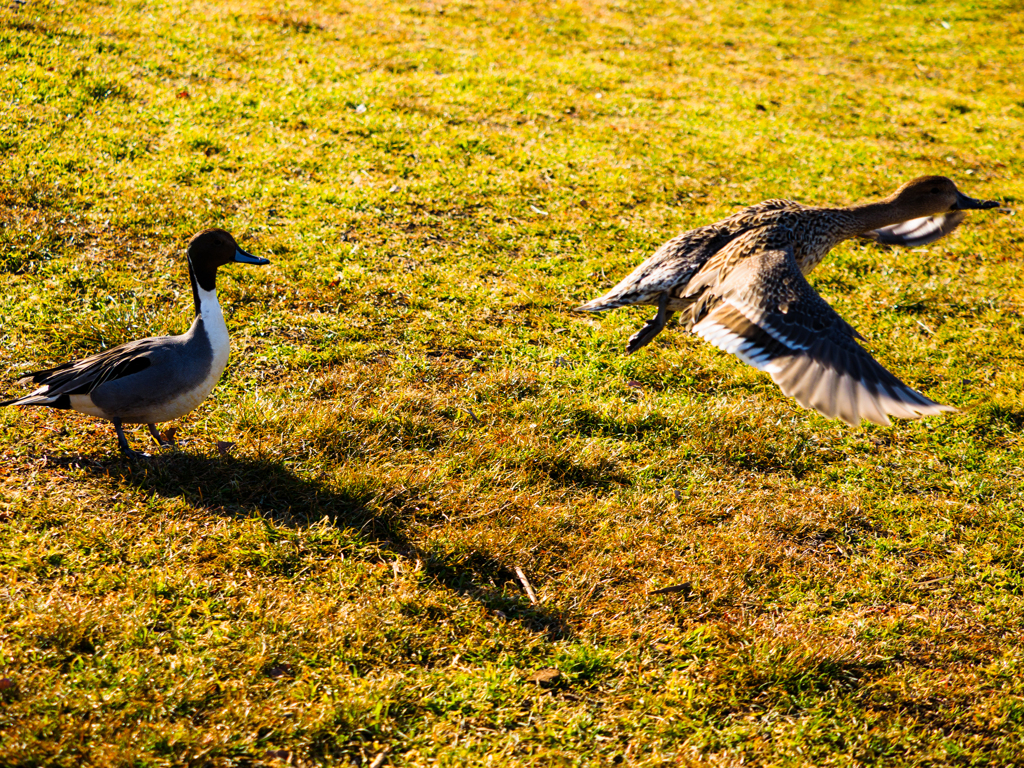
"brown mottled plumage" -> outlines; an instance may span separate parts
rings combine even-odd
[[[953,231],[965,217],[963,210],[997,207],[997,202],[975,200],[962,194],[948,177],[929,176],[908,182],[882,201],[845,208],[812,208],[789,200],[769,200],[750,207],[716,223],[697,228],[667,242],[608,293],[581,306],[579,310],[602,311],[632,304],[657,305],[659,313],[629,340],[627,353],[647,345],[679,311],[683,327],[771,376],[785,394],[793,397],[803,406],[855,426],[863,419],[887,425],[890,417],[913,418],[956,409],[932,401],[899,381],[856,342],[863,338],[812,289],[805,277],[840,241],[859,236],[890,244],[914,246],[930,243]]]

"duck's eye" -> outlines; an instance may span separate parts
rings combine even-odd
[[[931,195],[932,194],[938,194],[942,191],[937,187],[935,187],[930,190]]]

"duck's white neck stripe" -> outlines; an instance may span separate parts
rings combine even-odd
[[[199,315],[205,321],[212,320],[216,318],[222,318],[222,313],[217,296],[216,289],[208,291],[196,285],[200,311]]]
[[[215,289],[207,291],[197,285],[197,293],[200,305],[200,312],[197,322],[201,319],[203,328],[207,336],[213,352],[215,365],[219,365],[218,376],[227,361],[229,346],[228,330],[218,301]]]

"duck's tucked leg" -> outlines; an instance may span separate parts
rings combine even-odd
[[[145,458],[150,458],[149,454],[137,452],[130,447],[123,429],[121,419],[113,419],[113,424],[117,435],[119,447],[122,453],[127,457],[136,459]]]
[[[657,334],[661,332],[675,312],[666,309],[671,295],[667,291],[662,293],[657,314],[651,319],[647,321],[641,329],[629,339],[626,349],[627,353],[631,353],[645,346],[652,341]]]
[[[174,447],[173,431],[169,430],[166,437],[160,433],[155,424],[147,424],[150,433],[161,447]]]

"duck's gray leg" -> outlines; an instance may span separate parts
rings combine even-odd
[[[660,297],[657,314],[652,319],[648,320],[642,328],[629,339],[626,349],[627,353],[631,353],[645,346],[652,341],[657,334],[661,332],[675,312],[666,309],[670,298],[669,292],[665,291]]]
[[[149,454],[134,451],[129,445],[122,426],[122,421],[119,419],[112,420],[117,435],[119,447],[122,453],[127,457],[136,459],[145,458],[150,458]]]
[[[147,424],[150,433],[161,447],[173,447],[174,443],[173,439],[167,439],[160,433],[155,424]]]

